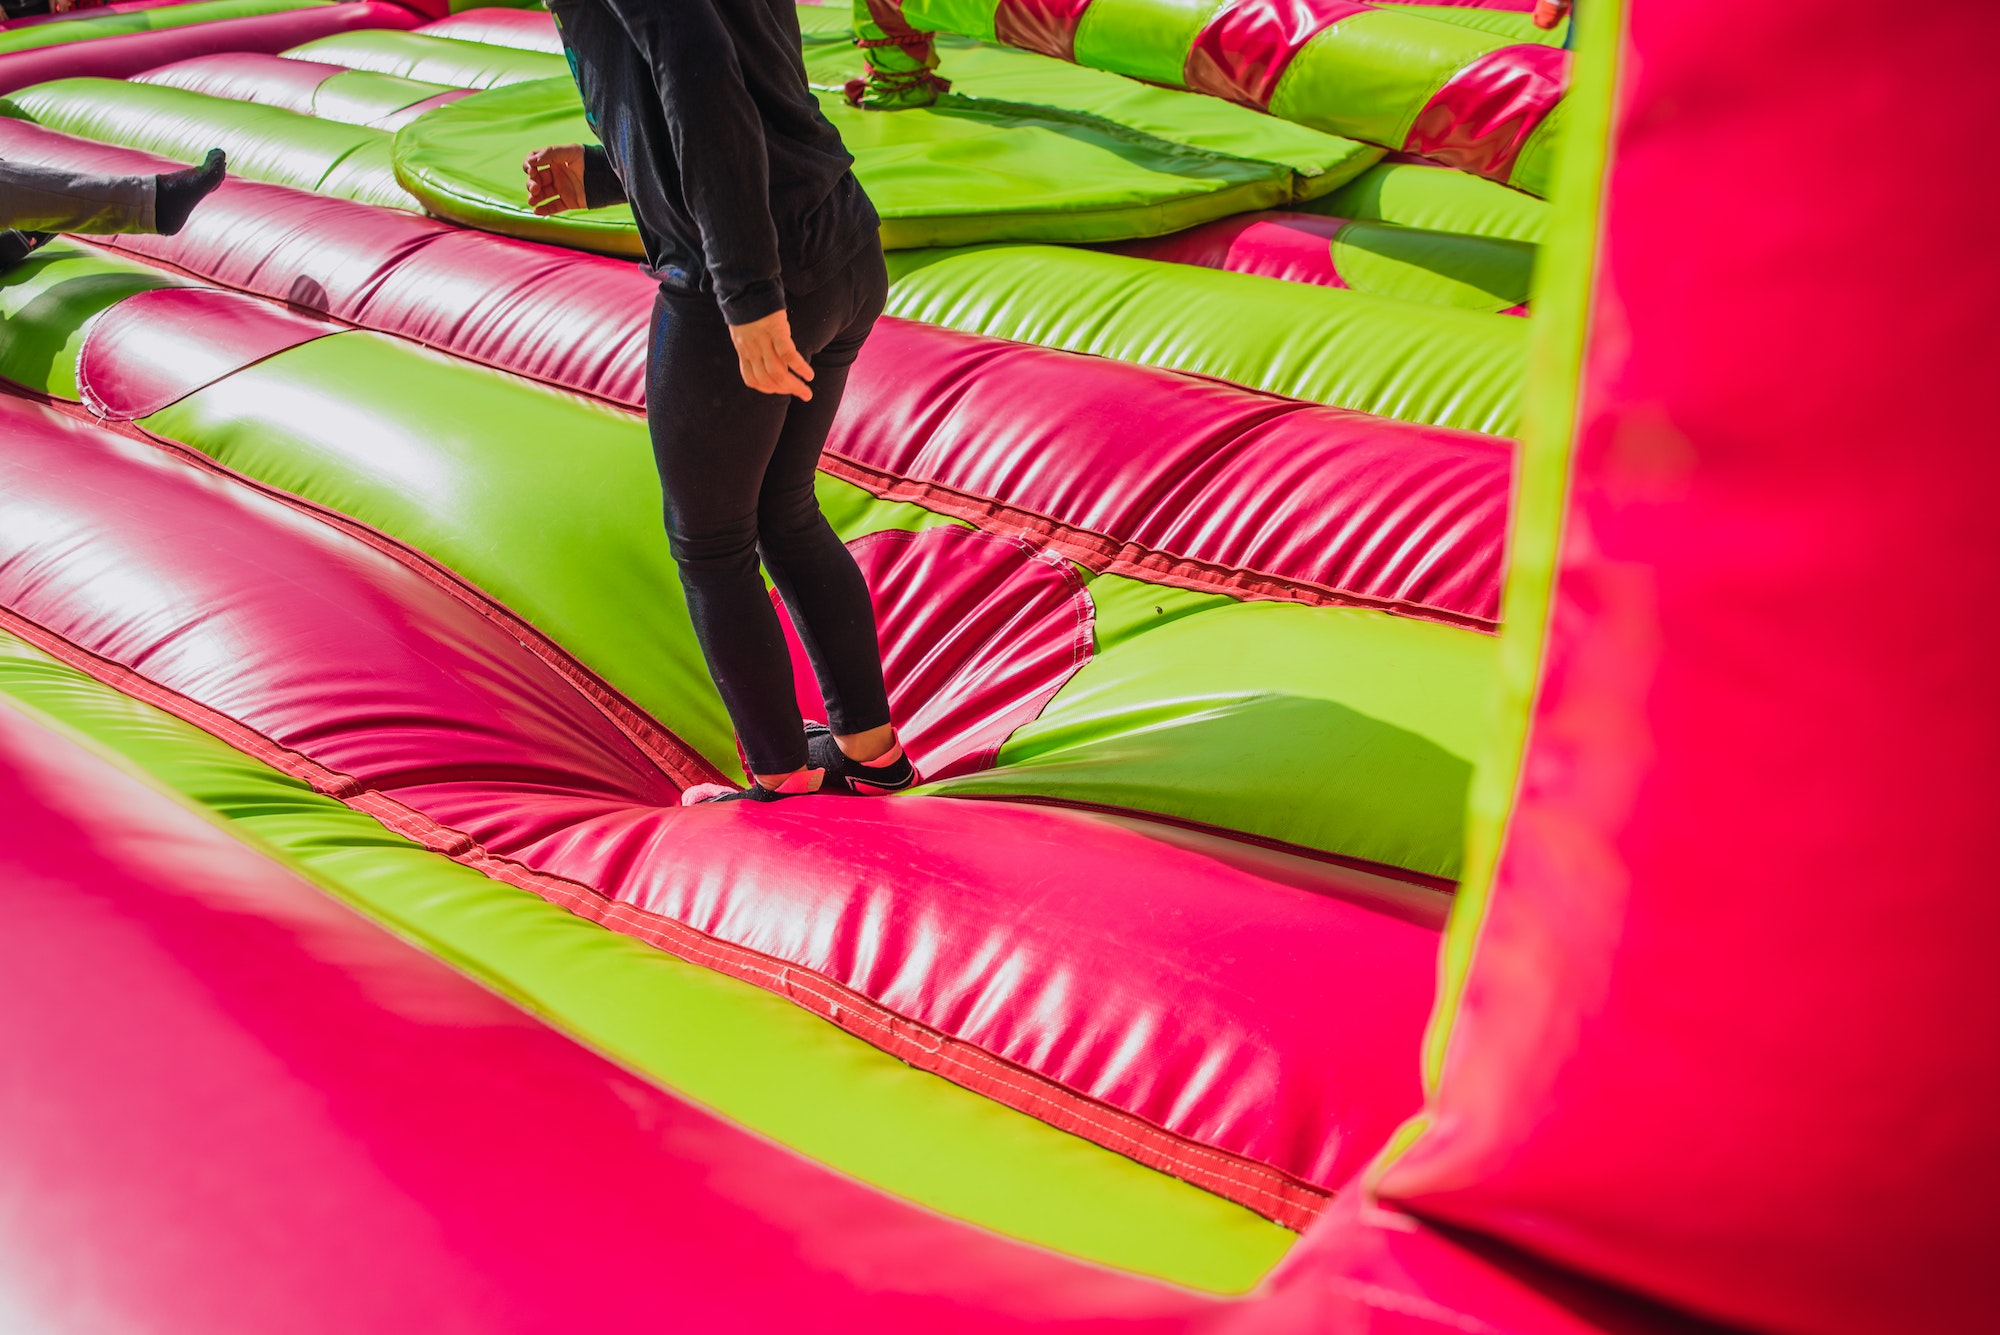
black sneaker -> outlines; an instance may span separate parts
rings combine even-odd
[[[819,792],[834,795],[880,796],[910,788],[918,781],[918,774],[898,738],[885,758],[866,763],[851,760],[841,751],[829,727],[823,724],[807,722],[806,733],[810,765],[825,770]]]

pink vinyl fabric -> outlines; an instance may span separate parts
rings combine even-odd
[[[286,59],[274,54],[232,51],[197,56],[149,70],[134,77],[133,81],[168,86],[231,100],[251,102],[309,115],[313,113],[315,92],[326,79],[345,71],[345,67],[310,61]]]
[[[148,416],[242,368],[298,345],[342,330],[342,326],[302,316],[242,294],[203,288],[174,287],[136,294],[105,311],[90,324],[78,356],[77,377],[83,401],[99,417],[121,421]]]
[[[884,529],[849,542],[871,592],[898,735],[927,782],[988,767],[1010,734],[1034,718],[1092,654],[1094,614],[1082,581],[1066,561],[1018,541],[951,525],[917,532]],[[805,649],[774,590],[793,660],[795,683],[802,714],[809,720],[827,721],[825,705]]]
[[[1571,53],[1535,43],[1503,47],[1477,59],[1453,75],[1419,113],[1405,139],[1403,149],[1439,163],[1503,181],[1508,178],[1527,139],[1561,100],[1568,85]]]
[[[169,455],[16,400],[0,403],[10,447],[0,458],[0,605],[42,632],[136,674],[130,688],[163,688],[249,733],[276,763],[309,762],[314,782],[428,843],[573,906],[617,928],[671,942],[675,923],[765,961],[764,985],[808,1001],[820,978],[986,1058],[965,1081],[1024,1107],[1059,1105],[1049,1119],[1293,1221],[1358,1168],[1419,1100],[1414,1053],[1429,1004],[1443,895],[1337,867],[1139,822],[1040,807],[931,798],[812,798],[679,809],[674,781],[604,712],[512,633],[410,567],[314,518]]]
[[[413,9],[385,0],[345,0],[339,3],[166,29],[104,37],[0,54],[0,95],[44,82],[71,77],[127,78],[158,66],[220,50],[273,53],[334,33],[367,28],[409,29],[423,20]]]
[[[1662,0],[1630,10],[1578,429],[1544,668],[1516,806],[1431,1114],[1436,1125],[1380,1184],[1402,1205],[1744,1328],[1837,1335],[2000,1329],[2000,1293],[1989,1271],[2000,1187],[2000,996],[1991,982],[2000,900],[1991,892],[2000,728],[1992,670],[2000,580],[1990,512],[2000,481],[1989,386],[2000,357],[1996,176],[1880,109],[1922,105],[1927,125],[1985,123],[2000,13],[1981,0],[1946,0],[1897,15],[1858,0],[1736,9],[1719,43],[1712,13]],[[1682,225],[1690,180],[1730,181],[1729,225],[1690,235]],[[1892,161],[1923,197],[1852,190],[1854,163]],[[1862,270],[1824,262],[1893,236],[1894,254]]]
[[[994,13],[995,36],[1000,42],[1064,60],[1074,61],[1076,31],[1092,0],[999,0]]]
[[[881,492],[1034,534],[1087,565],[1175,583],[1273,596],[1312,594],[1487,624],[1496,618],[1511,455],[1509,442],[1473,433],[1407,424],[1256,393],[1193,377],[885,318],[864,348],[827,448],[827,469]]]
[[[1368,11],[1371,6],[1354,0],[1229,0],[1196,35],[1186,60],[1182,79],[1188,89],[1266,110],[1283,74],[1302,46],[1314,36],[1342,20]]]
[[[0,1123],[10,1208],[0,1214],[10,1320],[44,1335],[391,1332],[444,1331],[523,1335],[592,1330],[966,1332],[1086,1331],[1162,1335],[1214,1317],[1226,1303],[1062,1258],[896,1200],[796,1156],[627,1072],[333,900],[295,874],[77,744],[0,704],[0,1010]]]
[[[1337,288],[1347,288],[1332,259],[1332,241],[1346,224],[1346,219],[1282,211],[1266,211],[1238,215],[1162,236],[1107,244],[1101,248],[1129,256]]]

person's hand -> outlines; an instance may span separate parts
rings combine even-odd
[[[730,327],[729,331],[738,354],[742,377],[746,386],[767,394],[789,394],[808,402],[812,396],[809,384],[814,375],[812,368],[798,351],[792,339],[787,311],[781,310],[761,319]]]
[[[583,178],[583,149],[581,145],[571,144],[539,149],[527,155],[522,166],[528,178],[528,202],[536,216],[548,216],[586,206]]]
[[[1532,16],[1532,21],[1537,28],[1545,31],[1553,29],[1565,18],[1569,16],[1573,5],[1573,0],[1537,0]]]

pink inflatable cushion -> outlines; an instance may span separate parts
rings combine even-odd
[[[915,533],[884,529],[848,543],[871,589],[898,733],[927,781],[987,767],[1011,732],[1035,717],[1093,653],[1093,607],[1084,585],[1067,562],[1015,540],[948,525]],[[781,599],[773,592],[792,653],[798,701],[804,718],[824,722],[828,714],[808,656]]]
[[[334,33],[367,28],[409,29],[422,20],[411,8],[384,0],[345,0],[341,3],[316,5],[294,10],[72,42],[0,55],[0,95],[44,82],[72,77],[126,78],[168,63],[221,50],[273,53]]]
[[[773,1329],[897,1332],[1169,1331],[1220,1309],[1219,1302],[1050,1254],[929,1213],[808,1162],[632,1075],[330,899],[298,876],[81,746],[0,705],[0,916],[0,1137],[10,1209],[0,1213],[11,1319],[45,1335],[92,1335],[114,1327],[174,1335],[244,1332],[741,1330],[746,1311]]]
[[[634,935],[784,993],[913,1062],[1297,1225],[1372,1154],[1419,1100],[1414,1056],[1429,1007],[1442,895],[1214,838],[1079,812],[938,798],[818,799],[678,808],[679,785],[710,777],[668,738],[635,736],[548,658],[532,631],[471,599],[429,568],[149,445],[122,439],[18,400],[0,404],[11,446],[0,458],[0,601],[38,644],[218,732],[432,847]]]
[[[1332,262],[1332,242],[1347,220],[1291,212],[1258,212],[1234,216],[1164,236],[1116,243],[1101,247],[1124,255],[1338,288],[1348,287]]]
[[[467,9],[418,27],[415,31],[430,36],[562,55],[564,48],[552,15],[542,8],[526,9],[482,7]]]
[[[300,344],[342,330],[343,326],[298,315],[248,295],[205,288],[175,287],[140,293],[112,306],[89,325],[78,357],[77,378],[83,401],[97,416],[120,421],[145,417],[246,366]]]
[[[505,370],[633,406],[643,405],[647,326],[657,285],[636,264],[462,229],[405,211],[377,208],[282,187],[231,179],[212,195],[177,237],[138,235],[97,238],[99,242],[228,286],[408,338]],[[0,157],[114,173],[152,173],[181,166],[160,157],[52,132],[27,122],[0,119]]]
[[[995,36],[999,42],[1066,61],[1074,61],[1076,32],[1092,0],[999,0],[992,16]]]
[[[1571,56],[1567,50],[1536,44],[1508,46],[1478,58],[1449,78],[1419,113],[1405,138],[1404,149],[1439,163],[1505,181],[1528,138],[1562,98],[1568,82]]]
[[[1185,61],[1183,79],[1186,88],[1265,110],[1288,66],[1313,36],[1349,17],[1368,12],[1371,7],[1356,0],[1287,0],[1283,3],[1235,3],[1222,5],[1195,36]]]
[[[167,86],[230,100],[256,103],[308,115],[314,114],[314,94],[325,80],[346,70],[342,66],[282,58],[273,54],[232,51],[203,55],[161,66],[133,77],[133,81]]]
[[[885,318],[864,347],[827,449],[826,469],[878,492],[1032,536],[1092,569],[1125,571],[1158,582],[1260,595],[1364,603],[1483,624],[1496,620],[1512,448],[1505,440],[1280,399],[1189,376]]]

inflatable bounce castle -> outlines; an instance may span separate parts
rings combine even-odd
[[[100,172],[161,173],[226,148],[232,176],[176,236],[57,237],[0,277],[0,1326],[68,1335],[583,1331],[1531,1335],[1717,1330],[1846,1335],[1999,1331],[2000,1068],[1985,849],[2000,803],[2000,725],[1983,610],[2000,596],[1994,535],[1999,193],[1977,150],[2000,15],[1987,3],[1582,1],[1575,27],[1538,28],[1521,0],[880,0],[796,10],[807,73],[881,214],[893,285],[820,465],[820,503],[868,577],[902,731],[927,781],[908,796],[679,806],[690,786],[745,778],[668,556],[644,418],[646,322],[655,293],[624,206],[540,218],[525,203],[522,155],[590,133],[549,13],[418,0],[124,0],[0,26],[0,158]],[[798,649],[801,710],[824,709]]]

